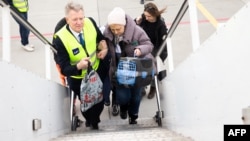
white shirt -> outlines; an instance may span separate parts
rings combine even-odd
[[[82,33],[83,36],[83,31],[80,32],[80,33],[76,32],[69,26],[70,31],[71,31],[78,41],[80,42],[79,35],[81,33]],[[84,40],[84,35],[83,38]]]

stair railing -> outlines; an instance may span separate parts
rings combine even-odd
[[[168,66],[169,72],[172,72],[174,69],[173,57],[172,48],[171,38],[173,35],[180,22],[185,14],[188,8],[189,8],[189,12],[191,29],[192,41],[193,47],[193,51],[195,51],[198,47],[200,44],[199,34],[198,27],[197,12],[196,7],[196,3],[195,5],[196,0],[184,0],[184,1],[171,26],[166,37],[165,36],[165,40],[162,44],[156,56],[159,56],[162,52],[166,45],[167,43],[168,56],[167,61],[168,59]]]

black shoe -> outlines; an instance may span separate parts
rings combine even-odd
[[[91,129],[94,130],[99,130],[99,128],[98,123],[96,124],[92,124]]]
[[[120,115],[121,119],[127,119],[127,112],[120,111]]]
[[[117,116],[119,113],[119,106],[116,104],[115,103],[112,107],[112,114],[113,116]]]
[[[137,124],[137,123],[136,119],[129,118],[129,124]]]
[[[141,93],[141,97],[145,96],[146,94],[146,89],[147,88],[143,87]]]
[[[85,125],[86,127],[90,127],[90,123],[87,121],[86,120]]]

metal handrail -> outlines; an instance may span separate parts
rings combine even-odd
[[[181,7],[170,28],[168,31],[167,36],[165,36],[164,41],[161,45],[160,48],[157,53],[156,56],[160,56],[160,55],[165,47],[166,46],[166,42],[167,38],[171,38],[176,29],[179,24],[181,20],[185,14],[189,6],[188,4],[188,0],[184,0],[184,1]]]

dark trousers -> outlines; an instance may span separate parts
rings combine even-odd
[[[114,86],[112,89],[112,106],[115,105],[117,105],[116,94],[116,88]]]
[[[116,97],[117,101],[120,106],[121,113],[122,112],[128,112],[129,116],[134,115],[138,116],[140,104],[141,102],[141,89],[143,88],[130,88],[120,87],[116,87]]]
[[[19,32],[21,37],[21,41],[22,45],[26,45],[29,44],[29,40],[28,37],[29,39],[30,30],[27,28],[20,22],[15,18],[14,17],[15,21],[19,24]],[[22,16],[25,20],[28,20],[28,13],[26,12],[21,12],[19,13],[21,17]]]
[[[110,103],[110,95],[111,87],[109,75],[107,73],[107,75],[104,80],[103,86],[103,90],[104,102],[109,103]]]
[[[110,103],[110,99],[111,85],[109,73],[110,61],[111,57],[109,53],[108,53],[104,59],[100,60],[100,64],[98,68],[97,72],[99,75],[103,83],[103,92],[104,100],[106,103]]]

